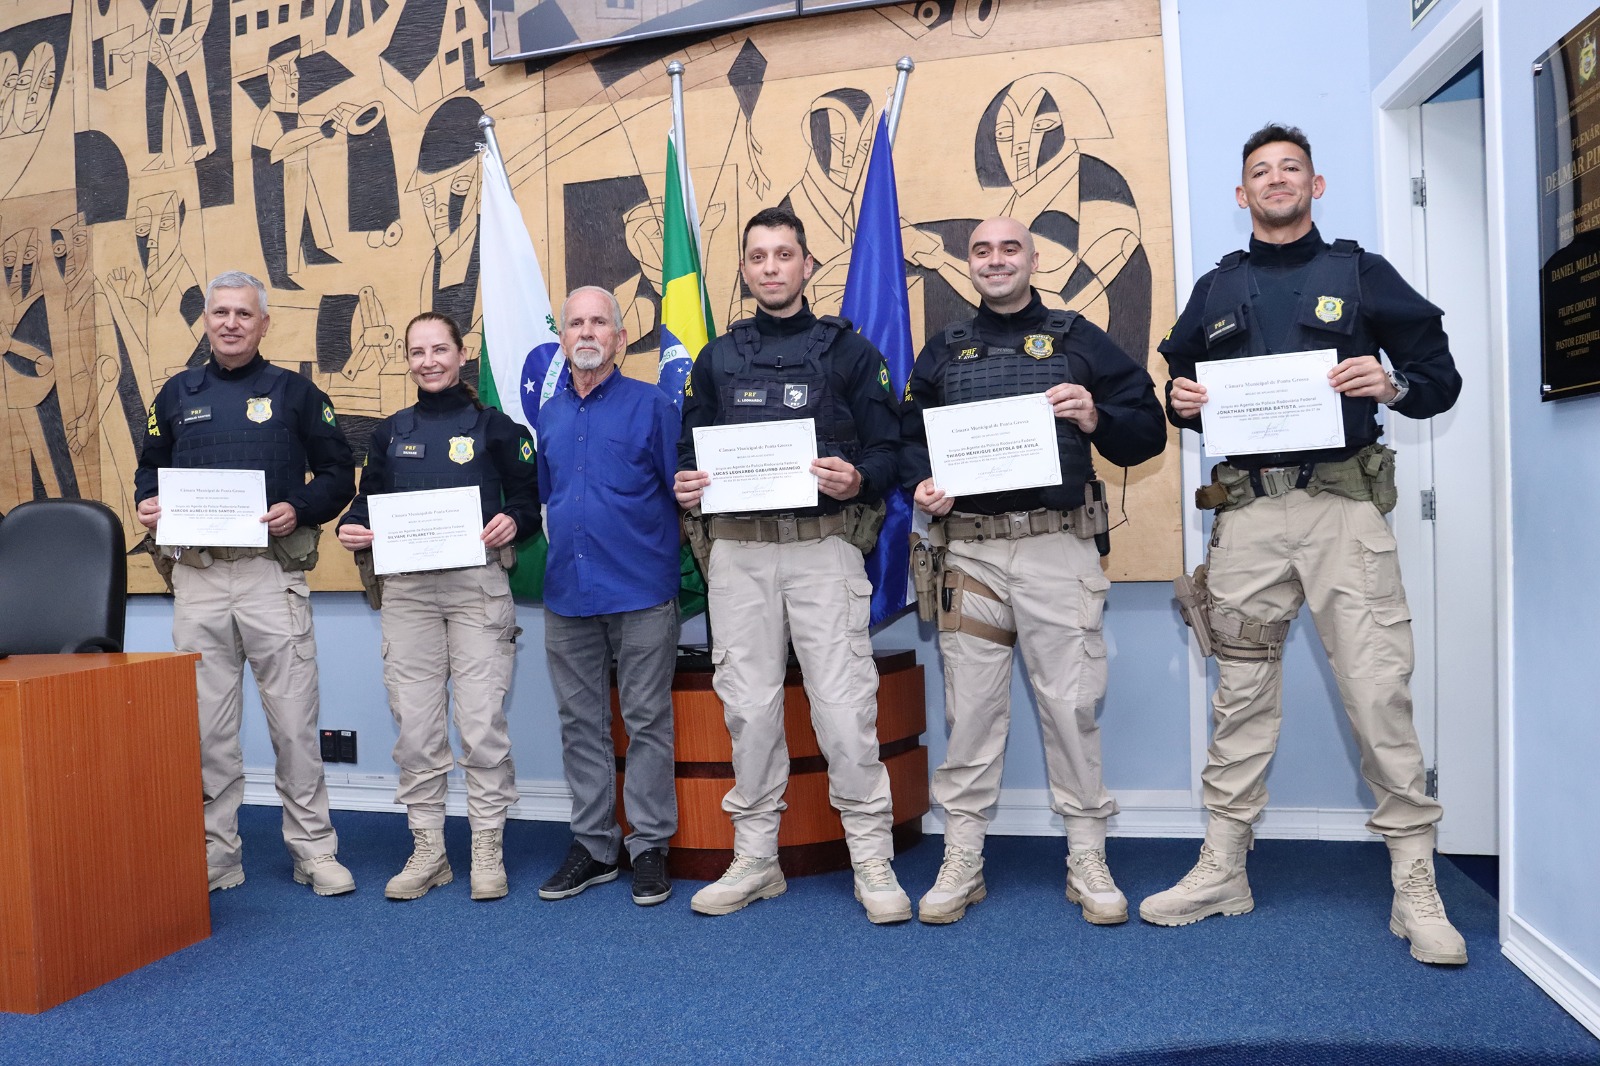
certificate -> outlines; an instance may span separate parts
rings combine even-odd
[[[369,527],[375,536],[372,545],[375,572],[381,574],[428,571],[484,565],[487,557],[481,537],[484,525],[479,487],[463,487],[378,494],[368,497]]]
[[[1207,401],[1201,409],[1205,448],[1209,454],[1230,456],[1260,453],[1342,448],[1345,442],[1341,395],[1329,382],[1328,375],[1339,359],[1333,349],[1201,362],[1197,364],[1197,382],[1207,390]]]
[[[264,472],[257,470],[203,469],[199,468],[158,468],[158,493],[161,511],[156,530],[157,545],[208,547],[267,547],[269,540],[267,524],[262,520],[267,512]]]
[[[1012,397],[928,408],[923,413],[934,485],[948,495],[956,496],[1060,485],[1062,480],[1056,424],[1052,406],[1043,392]]]
[[[814,419],[808,418],[781,421],[693,428],[697,468],[712,475],[701,499],[702,512],[709,514],[781,510],[786,511],[815,507],[818,499],[817,480],[810,467],[817,455]]]

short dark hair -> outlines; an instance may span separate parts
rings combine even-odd
[[[1247,166],[1250,156],[1264,145],[1280,142],[1292,143],[1304,152],[1309,164],[1312,158],[1311,145],[1305,134],[1297,127],[1273,123],[1269,123],[1253,133],[1244,144],[1241,157],[1241,167]]]
[[[809,255],[803,223],[791,209],[782,205],[763,209],[750,218],[744,227],[741,245],[741,255],[747,246],[749,233],[754,227],[777,228],[786,227],[793,230],[803,256]]]

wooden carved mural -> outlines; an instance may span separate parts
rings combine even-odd
[[[707,279],[718,327],[754,309],[737,276],[742,222],[761,207],[786,203],[804,220],[817,267],[809,292],[819,312],[840,308],[870,144],[902,54],[916,60],[894,148],[915,343],[973,311],[964,240],[981,218],[1008,213],[1030,226],[1042,259],[1035,281],[1049,304],[1083,312],[1142,360],[1174,316],[1166,122],[1158,0],[935,0],[831,14],[696,38],[658,40],[543,63],[488,66],[489,0],[0,0],[0,387],[0,511],[46,495],[103,499],[138,542],[131,483],[149,404],[166,377],[208,357],[201,320],[207,278],[241,268],[268,283],[272,325],[262,353],[323,387],[360,454],[375,421],[412,400],[399,331],[419,309],[443,310],[461,321],[473,356],[481,350],[478,117],[493,114],[516,194],[555,296],[584,283],[615,291],[630,333],[624,372],[654,381],[657,361],[665,150],[671,119],[667,63],[684,62],[687,149],[701,210]],[[1177,448],[1127,476],[1128,526],[1114,534],[1112,577],[1166,579],[1180,568]],[[325,541],[317,588],[355,588],[346,554]],[[144,557],[135,555],[134,590],[160,588]],[[1122,473],[1101,463],[1115,503],[1122,497]]]

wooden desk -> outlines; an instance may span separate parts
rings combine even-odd
[[[19,655],[0,661],[0,1011],[38,1013],[210,935],[201,787],[194,654]]]
[[[669,869],[674,876],[705,880],[719,878],[733,858],[733,827],[720,802],[733,785],[732,748],[721,703],[712,688],[712,670],[679,667],[673,682],[674,735],[679,828],[669,845]],[[812,728],[809,704],[798,669],[791,669],[784,683],[784,722],[790,757],[790,774],[779,834],[779,857],[786,876],[803,876],[847,868],[850,862],[840,817],[829,802],[826,764]],[[920,742],[926,723],[923,672],[911,651],[876,654],[879,683],[877,720],[881,759],[889,773],[893,807],[893,834],[896,853],[921,841],[921,819],[930,806],[927,748]],[[627,742],[616,690],[612,687],[613,739],[618,766],[617,815],[627,833],[623,796]]]

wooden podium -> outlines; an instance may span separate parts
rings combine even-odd
[[[211,935],[204,841],[194,654],[21,655],[0,661],[0,1011],[38,1013]]]
[[[707,881],[720,877],[732,859],[734,836],[731,820],[720,804],[733,783],[732,750],[721,703],[712,688],[712,671],[708,665],[679,667],[673,685],[678,831],[669,844],[669,867],[672,875]],[[791,773],[779,833],[779,858],[787,876],[818,874],[850,866],[841,818],[829,803],[827,769],[810,722],[810,708],[798,669],[790,669],[785,681],[784,714]],[[921,739],[926,723],[923,672],[911,651],[876,654],[879,675],[878,726],[881,758],[889,773],[893,805],[894,844],[897,854],[921,840],[921,818],[929,809],[928,756]],[[627,739],[614,686],[612,730],[618,767],[617,816],[628,832],[623,803]]]

